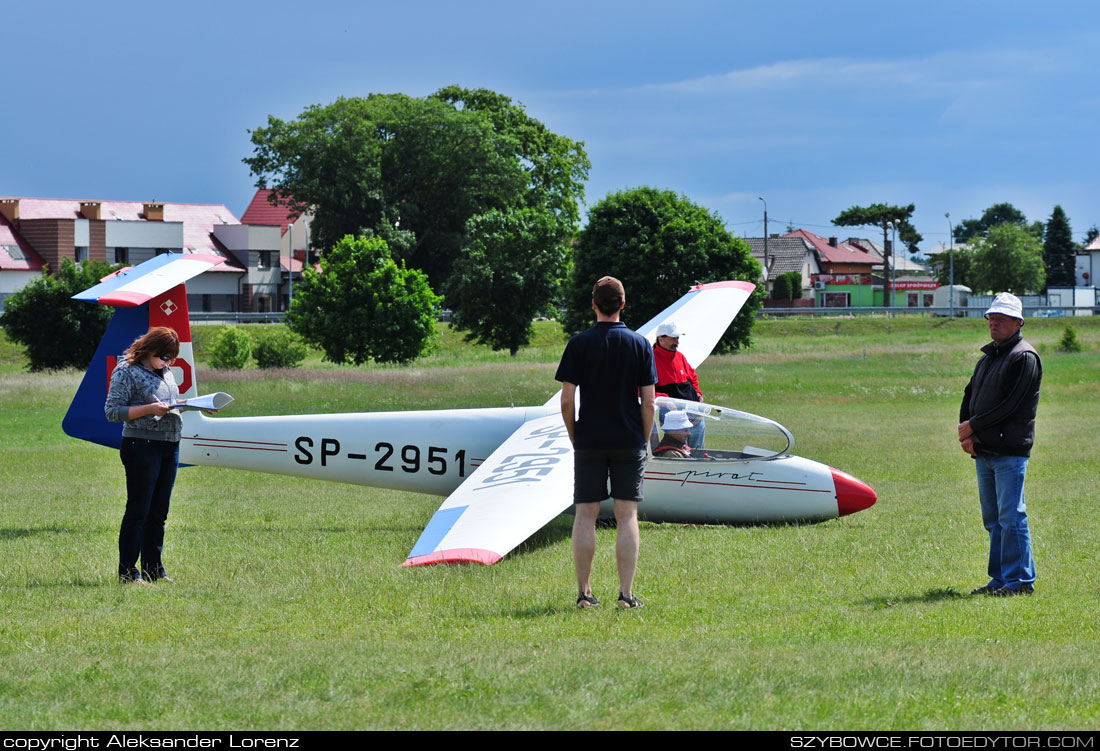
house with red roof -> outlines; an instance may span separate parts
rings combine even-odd
[[[883,264],[882,260],[857,247],[841,242],[835,237],[824,238],[802,228],[783,236],[789,238],[798,237],[808,243],[816,252],[821,272],[812,276],[816,307],[866,307],[881,306],[883,298],[882,274]]]
[[[6,298],[27,284],[41,276],[46,265],[44,260],[18,232],[3,210],[2,204],[0,204],[0,312],[3,312],[3,303]]]
[[[303,253],[307,243],[306,218],[289,217],[285,207],[272,207],[266,214],[254,197],[250,223],[242,223],[225,205],[217,204],[59,199],[15,197],[0,199],[0,301],[38,275],[59,267],[65,257],[79,263],[90,259],[131,266],[163,253],[205,253],[223,256],[228,260],[188,283],[189,309],[198,312],[261,312],[285,310],[288,302],[287,288],[292,270],[300,277],[301,259],[290,259],[290,242]]]

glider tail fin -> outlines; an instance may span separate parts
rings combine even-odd
[[[180,338],[180,353],[171,366],[182,398],[197,396],[193,352],[185,280],[225,260],[215,256],[172,254],[159,256],[138,266],[110,276],[99,285],[76,295],[75,299],[116,307],[115,312],[62,423],[63,431],[72,437],[115,448],[121,445],[122,424],[107,422],[104,405],[112,373],[121,355],[134,340],[156,325],[174,328]]]

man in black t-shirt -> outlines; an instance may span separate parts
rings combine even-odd
[[[612,277],[602,277],[593,288],[593,308],[597,315],[597,325],[571,338],[563,354],[555,379],[562,382],[561,407],[563,418],[574,446],[574,501],[573,554],[578,586],[577,607],[586,608],[600,604],[591,591],[590,579],[596,543],[595,526],[600,502],[612,497],[617,525],[616,552],[620,584],[618,606],[629,609],[643,606],[632,590],[639,548],[637,504],[642,500],[646,445],[653,427],[656,374],[651,345],[619,320],[620,311],[625,307],[625,292],[621,283]],[[580,396],[579,417],[576,411],[578,392]]]

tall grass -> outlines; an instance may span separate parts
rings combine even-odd
[[[115,547],[124,493],[118,454],[64,437],[58,425],[79,378],[75,373],[27,375],[0,342],[0,409],[5,419],[0,488],[0,728],[92,728],[339,728],[1046,729],[1100,727],[1099,584],[1094,561],[1100,511],[1095,433],[1100,420],[1100,321],[1075,320],[1085,352],[1056,353],[1060,324],[1030,321],[1024,331],[1044,356],[1044,385],[1027,490],[1039,575],[1036,596],[1003,600],[963,596],[984,578],[986,540],[978,513],[972,463],[955,445],[958,399],[986,334],[979,320],[761,320],[754,347],[740,355],[713,357],[699,371],[709,400],[778,419],[795,433],[797,453],[849,471],[875,487],[881,499],[872,509],[825,524],[763,527],[645,525],[637,590],[648,606],[640,612],[573,611],[568,518],[558,519],[494,567],[399,568],[440,498],[207,468],[181,470],[169,522],[166,556],[177,583],[134,590],[114,583]],[[287,372],[212,373],[200,370],[200,387],[234,393],[233,415],[541,403],[557,388],[551,377],[562,343],[553,339],[510,358],[458,343],[408,368],[312,366]],[[614,600],[613,530],[600,530],[594,587],[604,601]]]

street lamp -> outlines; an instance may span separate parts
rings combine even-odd
[[[768,229],[768,225],[767,202],[762,196],[758,196],[758,200],[761,200],[764,204],[764,271],[765,289],[767,289],[767,283],[769,276]]]
[[[949,212],[945,212],[945,219],[947,219],[949,243],[949,256],[950,262],[949,283],[950,287],[949,291],[950,311],[952,321],[955,316],[954,303],[954,285],[953,262],[953,234],[950,222],[950,218]]]
[[[895,288],[894,277],[896,270],[896,260],[886,268],[889,270],[889,299],[886,291],[887,283],[886,270],[884,270],[884,280],[883,284],[884,290],[883,299],[884,305],[887,309],[887,317],[889,317],[889,308],[893,307]],[[886,224],[893,232],[893,239],[887,253],[884,248],[884,258],[895,253],[897,225],[895,222],[891,221]]]

